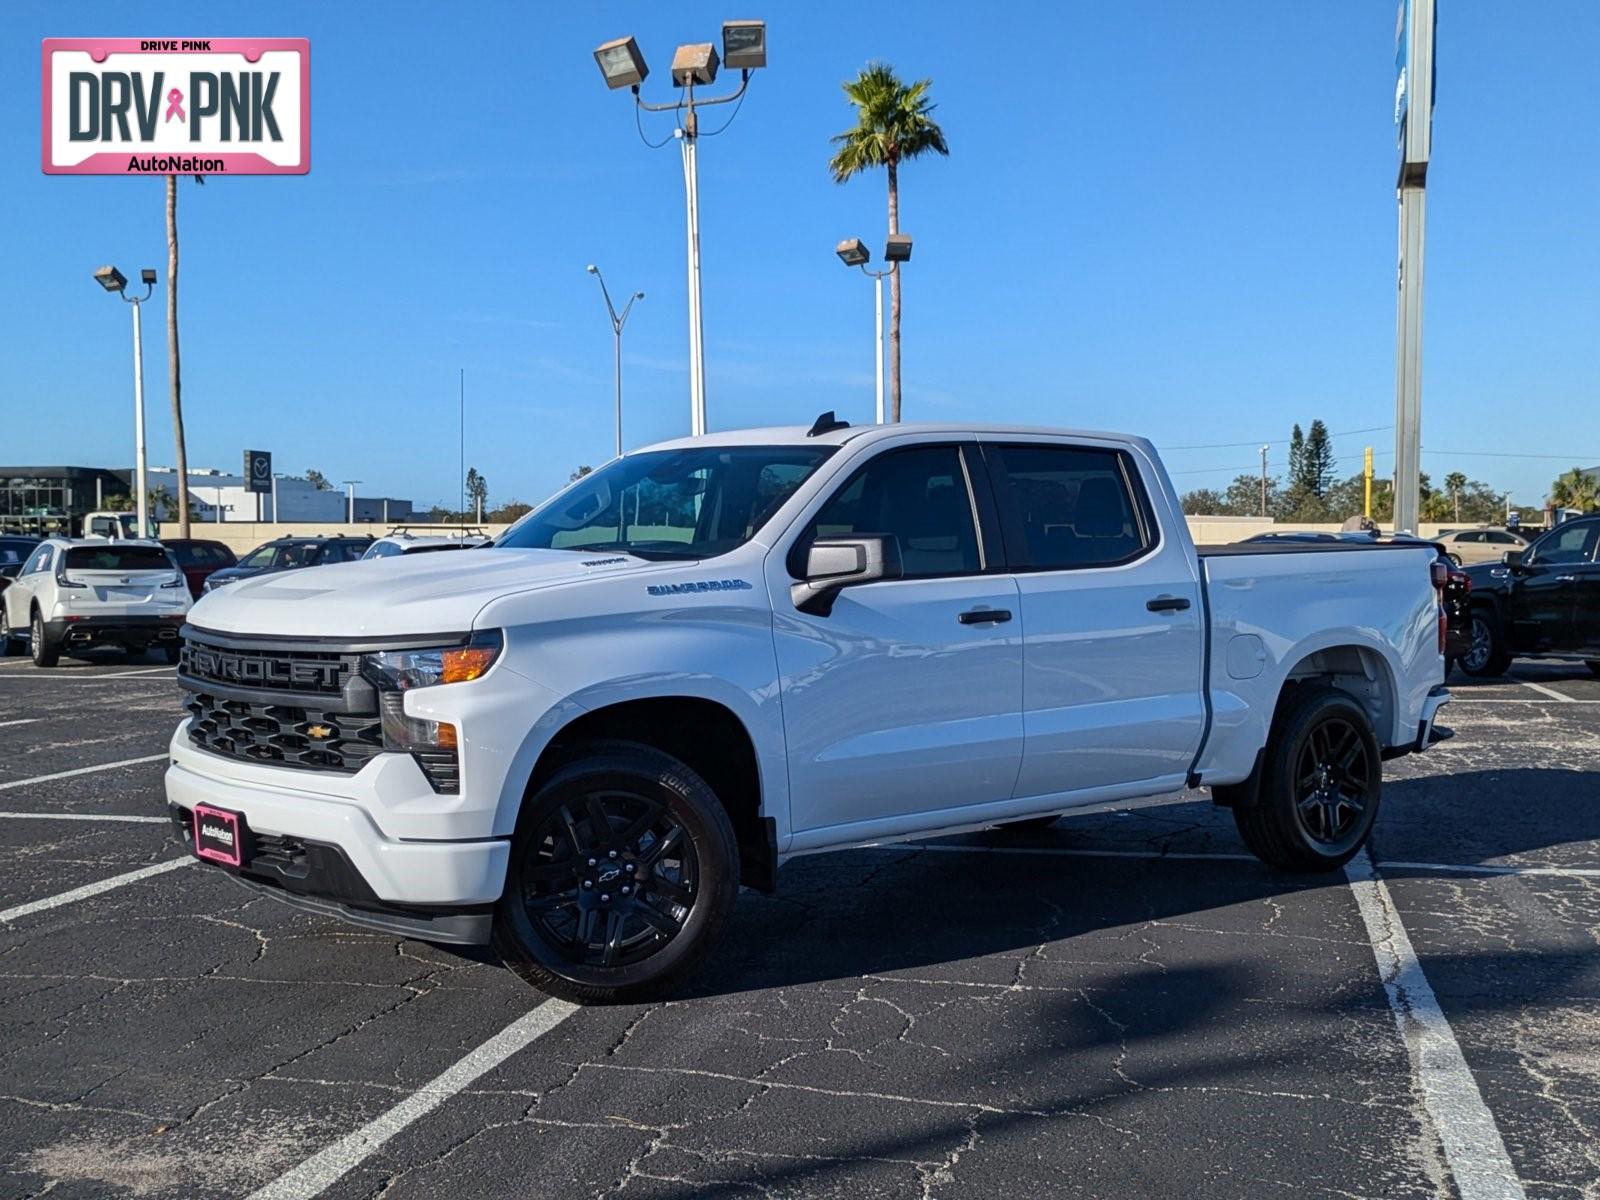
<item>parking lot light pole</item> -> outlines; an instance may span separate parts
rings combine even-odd
[[[342,481],[347,487],[347,524],[354,525],[354,486],[365,481],[355,480],[347,480]]]
[[[143,297],[130,296],[126,292],[127,280],[115,266],[107,265],[95,270],[94,277],[107,292],[116,294],[132,306],[132,326],[135,410],[135,506],[138,537],[143,538],[148,535],[147,459],[145,436],[145,413],[143,391],[142,337],[141,306],[151,295],[157,277],[154,269],[141,269],[141,282],[147,287]]]
[[[912,247],[912,238],[905,234],[891,234],[885,252],[886,267],[881,270],[870,270],[866,264],[870,261],[870,252],[860,238],[848,239],[837,244],[835,253],[845,265],[858,267],[875,281],[875,318],[876,424],[885,424],[884,328],[883,319],[883,279],[890,275],[898,263],[909,261]]]
[[[1398,30],[1396,108],[1395,117],[1400,130],[1400,161],[1397,191],[1399,225],[1399,257],[1397,315],[1395,460],[1393,530],[1416,533],[1420,519],[1420,433],[1422,310],[1426,207],[1426,174],[1431,155],[1434,67],[1434,0],[1402,0]]]
[[[681,148],[685,183],[691,436],[702,436],[707,430],[703,329],[701,306],[697,146],[700,135],[698,108],[741,101],[753,70],[766,67],[766,34],[764,21],[725,21],[722,27],[722,56],[711,43],[681,45],[675,51],[670,72],[673,84],[682,90],[679,100],[670,104],[648,104],[640,97],[640,86],[650,72],[633,36],[606,42],[593,52],[608,89],[630,88],[638,111],[678,113],[680,125],[672,132]],[[695,87],[713,84],[720,65],[741,71],[740,85],[733,93],[716,97],[696,97]],[[653,149],[665,144],[644,141]]]
[[[623,452],[622,427],[622,389],[621,356],[622,332],[634,302],[645,298],[642,290],[631,295],[619,316],[614,306],[599,268],[593,264],[589,264],[586,269],[599,282],[614,333],[615,442],[616,456],[620,457]]]

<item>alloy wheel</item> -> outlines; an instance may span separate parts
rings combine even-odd
[[[1480,614],[1474,614],[1471,623],[1471,640],[1469,649],[1461,660],[1464,667],[1471,672],[1485,669],[1492,652],[1492,633],[1485,617]]]
[[[690,835],[662,802],[630,791],[596,791],[553,810],[528,843],[528,859],[521,871],[520,909],[536,936],[566,961],[580,966],[613,968],[633,965],[660,951],[682,930],[694,908],[700,881],[699,864]]]
[[[1356,725],[1341,717],[1331,717],[1312,728],[1297,759],[1295,771],[1295,796],[1297,816],[1307,836],[1323,846],[1336,846],[1360,826],[1370,796],[1373,765],[1369,761],[1366,743]]]

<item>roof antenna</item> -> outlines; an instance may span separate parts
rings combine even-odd
[[[834,410],[828,410],[819,415],[807,433],[807,437],[814,437],[840,429],[849,428],[849,422],[837,419]]]

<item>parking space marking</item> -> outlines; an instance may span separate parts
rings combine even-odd
[[[76,888],[61,894],[0,911],[0,925],[33,913],[59,907],[98,895],[107,891],[189,865],[197,860],[190,858],[178,858],[159,863]]]
[[[164,760],[169,756],[163,753],[52,773],[25,779],[0,782],[0,791],[66,778],[109,770],[122,767]]]
[[[140,815],[88,814],[62,813],[0,812],[0,819],[119,822],[124,823],[168,823],[170,818],[162,816]]]
[[[1468,697],[1454,696],[1450,704],[1477,705],[1504,704],[1517,704],[1532,705],[1549,704],[1550,700],[1515,697]],[[1600,704],[1600,699],[1584,699],[1562,696],[1558,696],[1557,701],[1566,704],[1576,704],[1581,705]]]
[[[1345,872],[1370,939],[1381,980],[1400,1035],[1406,1047],[1426,1111],[1441,1142],[1445,1158],[1462,1200],[1525,1200],[1525,1193],[1511,1163],[1499,1130],[1479,1090],[1459,1044],[1427,980],[1388,889],[1375,870],[1365,849],[1346,864]]]
[[[1516,680],[1520,684],[1554,700],[1567,703],[1575,702],[1573,698],[1545,685],[1526,680]]]
[[[388,1140],[578,1011],[579,1006],[552,997],[515,1021],[406,1098],[364,1126],[341,1139],[252,1194],[247,1200],[311,1200],[381,1148]]]
[[[175,672],[173,667],[168,666],[130,670],[102,675],[96,678],[117,679],[151,675],[166,672]]]
[[[25,718],[23,719],[17,719],[0,721],[0,728],[10,727],[34,723],[41,718]]]
[[[1387,868],[1502,876],[1549,876],[1582,878],[1589,877],[1600,877],[1600,868],[1577,868],[1552,866],[1474,865],[1443,864],[1394,860],[1384,860],[1379,866]]]

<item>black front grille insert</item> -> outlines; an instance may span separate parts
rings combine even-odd
[[[266,704],[226,698],[203,692],[190,692],[185,706],[191,715],[187,733],[192,744],[211,752],[265,764],[354,773],[383,750],[381,722],[377,713],[361,714],[323,710],[303,703]]]
[[[359,673],[359,655],[319,650],[285,650],[214,645],[191,638],[185,642],[179,672],[195,680],[217,684],[227,688],[243,688],[308,695],[340,696]]]

